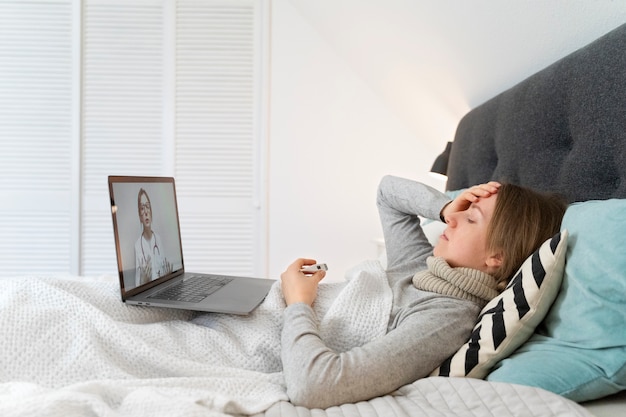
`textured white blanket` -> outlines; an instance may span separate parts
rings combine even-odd
[[[279,285],[275,285],[262,305],[247,317],[218,314],[202,314],[164,309],[127,306],[120,301],[117,283],[72,279],[44,278],[0,279],[0,324],[2,331],[0,342],[0,416],[67,416],[80,415],[109,416],[191,416],[195,415],[212,416],[259,413],[278,401],[287,399],[281,371],[280,348],[283,303]],[[315,305],[323,336],[333,348],[343,351],[385,334],[392,299],[382,267],[377,261],[366,261],[350,271],[347,283],[322,285]]]

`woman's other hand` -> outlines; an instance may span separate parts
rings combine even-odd
[[[441,214],[442,219],[445,219],[448,214],[467,210],[472,203],[476,202],[481,198],[485,198],[490,196],[496,194],[501,184],[492,180],[491,182],[474,186],[464,191],[442,209]]]
[[[326,272],[322,270],[317,271],[311,274],[300,271],[303,266],[316,264],[316,260],[300,258],[293,262],[281,275],[281,287],[286,304],[289,305],[300,302],[303,302],[311,306],[317,297],[317,290],[319,282],[325,277]]]

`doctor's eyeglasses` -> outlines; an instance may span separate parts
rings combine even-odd
[[[151,206],[149,202],[147,202],[143,204],[139,204],[139,209],[142,211],[149,211],[151,210]]]

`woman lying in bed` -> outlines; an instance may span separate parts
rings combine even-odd
[[[387,250],[387,277],[393,293],[393,302],[386,335],[347,352],[337,353],[328,348],[319,336],[317,320],[311,306],[316,298],[318,283],[326,273],[321,270],[309,277],[300,271],[301,267],[316,262],[311,259],[297,259],[281,276],[282,288],[286,303],[281,352],[288,395],[293,403],[311,408],[321,408],[368,399],[389,393],[401,386],[427,376],[467,340],[482,307],[505,287],[509,279],[526,258],[546,240],[558,232],[566,206],[560,199],[510,184],[489,183],[476,186],[465,191],[452,201],[444,194],[422,184],[410,180],[388,176],[380,182],[377,201]],[[445,220],[448,226],[433,249],[422,230],[419,217]]]

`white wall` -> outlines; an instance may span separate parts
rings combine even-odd
[[[269,275],[276,278],[293,259],[301,256],[312,257],[330,264],[329,281],[342,279],[346,270],[362,260],[376,256],[376,247],[372,241],[381,235],[375,204],[376,187],[381,176],[388,173],[409,177],[443,187],[426,174],[435,157],[452,137],[458,120],[470,109],[561,57],[591,41],[626,21],[626,2],[554,0],[549,2],[526,1],[504,2],[497,0],[421,2],[412,0],[272,0],[271,67],[269,157]]]

